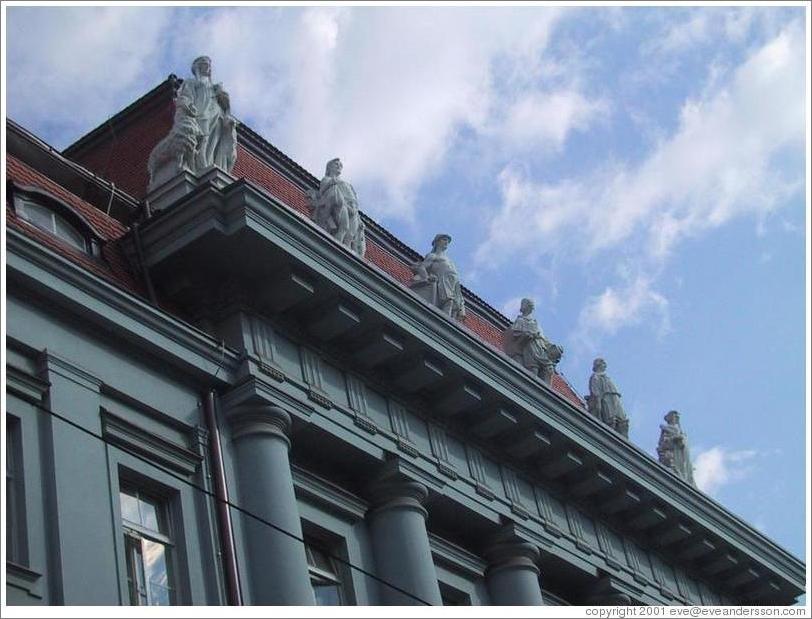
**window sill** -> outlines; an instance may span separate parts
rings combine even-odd
[[[6,566],[6,575],[7,586],[11,586],[26,592],[29,596],[42,599],[42,574],[11,561],[7,561]]]

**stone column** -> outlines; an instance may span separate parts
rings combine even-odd
[[[433,605],[442,605],[437,576],[431,553],[426,526],[427,513],[422,504],[428,496],[428,490],[420,483],[399,478],[382,481],[372,487],[372,507],[366,516],[371,535],[378,577],[394,585],[418,598]],[[420,601],[379,582],[382,605],[420,605]]]
[[[279,407],[262,404],[242,405],[229,411],[237,463],[240,503],[245,509],[297,537],[303,537],[288,455],[290,444],[288,436],[291,425],[291,417]],[[242,520],[249,561],[247,580],[250,584],[250,600],[252,605],[315,605],[315,600],[310,581],[303,543],[251,517],[243,515]]]
[[[486,581],[492,605],[507,605],[511,606],[530,605],[543,605],[541,590],[539,582],[539,570],[536,565],[539,555],[538,549],[532,544],[519,541],[495,543],[486,550],[485,555],[489,563],[486,573]]]

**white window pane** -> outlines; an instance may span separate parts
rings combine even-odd
[[[167,551],[164,545],[150,540],[143,540],[144,567],[150,594],[150,605],[171,605],[171,598],[170,577],[169,573]]]
[[[74,227],[69,224],[63,219],[57,215],[55,215],[55,232],[58,237],[66,241],[84,252],[86,249],[86,242],[84,236],[77,231]]]
[[[155,531],[160,531],[159,525],[158,512],[159,510],[155,503],[147,499],[141,497],[139,501],[140,502],[141,518],[141,524],[146,528]]]
[[[129,521],[133,523],[140,524],[140,517],[138,507],[138,502],[137,498],[122,491],[120,495],[121,513],[124,520]]]
[[[21,200],[17,205],[17,213],[23,218],[36,226],[53,233],[54,232],[53,215],[50,210],[36,203],[26,200]]]
[[[151,582],[149,586],[150,588],[150,605],[163,606],[167,606],[171,605],[171,590],[168,588]]]
[[[146,586],[141,541],[128,535],[125,535],[125,543],[128,583],[130,590],[130,605],[147,605]]]
[[[164,586],[168,586],[168,574],[167,570],[165,549],[164,545],[150,540],[143,540],[144,562],[146,575],[149,582]]]
[[[336,572],[332,561],[326,553],[315,547],[311,547],[310,549],[312,553],[313,565],[316,568],[328,574],[335,576]]]
[[[317,605],[324,606],[336,606],[341,605],[339,586],[335,584],[318,584],[314,583],[313,586]]]

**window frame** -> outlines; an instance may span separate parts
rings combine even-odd
[[[443,606],[473,606],[471,594],[450,584],[441,578],[438,578],[438,585],[440,590]],[[452,603],[446,603],[447,601]]]
[[[140,603],[134,604],[132,579],[143,573],[146,582],[146,573],[138,570],[130,549],[131,543],[138,543],[144,556],[144,541],[163,545],[165,550],[164,559],[166,567],[170,606],[188,605],[188,579],[183,576],[187,566],[183,548],[184,531],[178,523],[181,519],[179,512],[179,491],[119,464],[116,484],[111,488],[116,520],[116,537],[122,569],[120,573],[121,593],[120,604],[132,606],[151,606],[151,594],[147,582],[143,583],[143,592],[146,604],[140,602],[142,592],[137,588],[135,594]],[[159,530],[163,524],[163,531],[149,528],[125,518],[121,506],[121,494],[147,499],[156,505]]]
[[[152,606],[152,595],[147,576],[143,557],[146,555],[145,541],[161,545],[164,549],[164,558],[168,592],[169,606],[176,605],[177,595],[177,588],[174,577],[173,558],[175,545],[171,538],[171,521],[170,510],[164,497],[156,496],[148,491],[144,491],[141,487],[125,481],[119,488],[119,501],[123,495],[134,497],[140,506],[141,502],[149,502],[155,506],[157,530],[152,529],[121,516],[121,524],[124,536],[124,547],[130,605]],[[141,560],[137,559],[133,548],[135,544],[139,545]],[[147,604],[133,603],[140,600],[143,595]]]
[[[22,420],[6,411],[5,429],[6,433],[6,511],[4,515],[6,532],[6,557],[7,561],[26,568],[29,563],[27,537],[25,478],[23,463],[22,440]]]
[[[21,220],[41,231],[52,236],[73,249],[94,258],[101,258],[101,247],[103,242],[100,236],[89,222],[69,205],[62,200],[42,189],[34,186],[22,186],[10,181],[9,185],[12,207],[16,216]],[[33,210],[45,211],[50,215],[51,227],[47,228],[33,220],[31,216],[25,212],[29,207]],[[78,246],[70,234],[59,233],[59,223],[83,240],[82,247]]]
[[[311,587],[313,587],[315,596],[315,584],[326,586],[335,586],[337,591],[338,599],[338,606],[345,606],[347,598],[344,589],[344,584],[341,577],[341,571],[332,555],[333,553],[327,548],[322,540],[315,539],[311,537],[305,537],[305,550]],[[328,572],[318,566],[314,556],[314,552],[320,553],[329,562],[333,569],[333,572]]]

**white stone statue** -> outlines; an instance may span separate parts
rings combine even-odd
[[[671,411],[664,416],[666,423],[660,425],[661,433],[657,448],[659,462],[670,469],[680,477],[695,487],[693,468],[689,452],[686,434],[682,431],[679,420],[679,412]]]
[[[237,135],[236,130],[237,120],[230,114],[230,98],[220,83],[211,84],[211,59],[205,55],[194,60],[192,67],[193,77],[184,80],[177,94],[174,122],[169,134],[155,147],[150,155],[148,165],[150,176],[149,191],[185,170],[197,175],[214,165],[230,174],[236,160]]]
[[[555,366],[560,360],[564,350],[559,346],[548,341],[545,337],[537,321],[533,316],[535,305],[532,299],[525,298],[521,300],[520,314],[504,335],[503,345],[505,351],[509,356],[540,377],[546,384],[550,385]]]
[[[589,383],[590,394],[587,398],[588,409],[590,413],[624,436],[628,438],[629,422],[621,402],[621,395],[611,379],[606,373],[607,363],[601,358],[596,358],[593,363],[593,373],[590,378]]]
[[[432,251],[426,255],[422,261],[411,266],[414,276],[410,285],[418,294],[450,316],[461,321],[465,319],[465,305],[461,290],[459,278],[455,265],[446,253],[451,237],[446,234],[437,234],[432,243]]]
[[[334,158],[326,164],[325,176],[320,183],[318,193],[311,192],[310,197],[313,208],[313,216],[316,223],[340,242],[349,248],[359,256],[363,257],[366,249],[365,232],[365,227],[358,209],[357,195],[352,185],[340,177],[343,165],[339,158]]]

